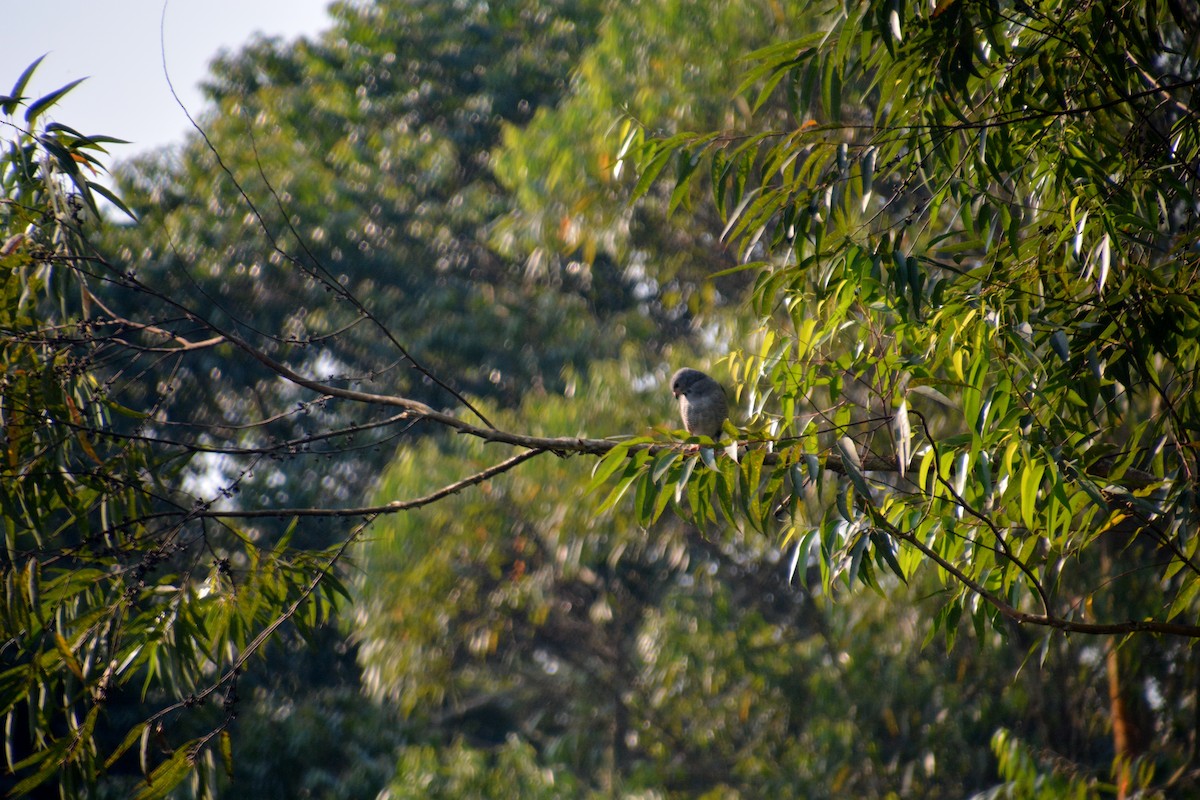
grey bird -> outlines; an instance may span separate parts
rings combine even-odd
[[[686,430],[693,435],[710,437],[715,440],[721,435],[722,426],[728,415],[728,403],[724,389],[719,383],[703,372],[689,368],[684,368],[677,371],[672,378],[671,383],[672,392],[679,401],[682,420]]]

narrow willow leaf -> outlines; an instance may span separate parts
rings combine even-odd
[[[1102,238],[1097,249],[1098,258],[1097,293],[1102,294],[1109,273],[1111,253],[1110,239],[1107,233]]]
[[[757,97],[752,107],[752,111],[757,112],[770,98],[781,79],[790,73],[792,67],[800,62],[794,62],[780,66],[765,83],[759,92]]]
[[[73,138],[72,147],[79,148],[88,148],[95,149],[101,152],[108,153],[101,144],[130,144],[131,141],[104,135],[86,135],[71,127],[58,122],[52,122],[45,126],[44,130],[48,132],[64,132]]]
[[[63,661],[74,675],[81,681],[85,680],[82,668],[78,660],[73,653],[67,640],[58,631],[54,631],[54,639],[57,649],[63,657]]]
[[[234,774],[234,768],[232,746],[232,737],[228,729],[223,729],[219,735],[219,749],[225,769],[227,777],[232,779]]]
[[[674,492],[669,490],[665,487],[655,486],[655,501],[650,520],[651,525],[659,519],[674,496]]]
[[[42,605],[41,592],[41,565],[39,559],[30,556],[25,569],[25,587],[27,594],[29,607],[40,624],[45,624],[45,610]]]
[[[672,449],[665,452],[656,457],[651,472],[651,478],[656,483],[660,483],[663,477],[675,462],[681,455],[680,451]]]
[[[843,488],[838,491],[836,498],[836,503],[837,509],[843,520],[850,523],[855,522],[855,517],[851,510],[853,487],[849,484],[845,484]]]
[[[1168,620],[1172,619],[1186,612],[1194,612],[1193,603],[1200,588],[1200,580],[1193,576],[1186,583],[1183,588],[1179,591],[1171,605],[1167,615]]]
[[[729,523],[735,525],[738,518],[735,512],[734,493],[737,477],[734,473],[736,466],[730,463],[728,472],[724,470],[714,470],[716,494],[722,512]]]
[[[57,766],[57,762],[61,761],[66,749],[69,745],[69,739],[63,737],[52,741],[49,747],[36,751],[27,757],[11,765],[11,772],[16,773],[48,760],[54,762],[53,766]]]
[[[1026,527],[1032,531],[1037,529],[1035,513],[1042,479],[1045,469],[1044,465],[1036,463],[1029,463],[1022,471],[1020,481],[1020,508],[1022,520]]]
[[[869,498],[871,494],[862,469],[862,463],[857,451],[856,443],[850,436],[842,436],[837,443],[837,447],[842,456],[842,464],[847,476],[850,478],[860,495],[865,498]]]
[[[169,795],[187,776],[193,766],[192,751],[195,746],[195,741],[186,744],[175,750],[171,757],[158,766],[146,779],[146,783],[136,796],[135,800],[161,800]]]
[[[831,59],[827,57],[822,76],[822,102],[826,111],[835,123],[840,121],[841,99],[841,86],[840,65],[833,64]]]
[[[142,736],[147,726],[147,722],[140,722],[132,727],[127,733],[124,739],[112,752],[105,761],[105,768],[108,769],[112,767],[120,757],[124,755]]]
[[[0,110],[7,115],[13,114],[20,102],[24,98],[23,93],[30,79],[40,64],[48,54],[44,54],[35,60],[21,73],[8,96],[0,99]]]
[[[893,438],[897,462],[897,470],[900,477],[905,477],[911,456],[912,432],[906,401],[902,399],[893,416],[892,423]]]
[[[24,116],[26,122],[32,125],[41,112],[55,103],[79,84],[87,78],[81,78],[73,81],[53,92],[40,98],[28,107]]]
[[[625,473],[603,502],[597,508],[595,514],[601,514],[615,506],[621,499],[630,486],[637,478],[641,471],[637,460],[630,460],[625,466]]]
[[[873,531],[870,535],[876,553],[893,573],[907,584],[907,577],[896,556],[891,538],[884,534]]]
[[[822,475],[822,468],[820,460],[815,453],[810,452],[804,455],[807,473],[811,482],[818,483]]]
[[[712,273],[707,277],[712,278],[717,278],[751,270],[760,271],[769,266],[771,262],[759,261],[748,261],[729,268]]]
[[[1068,338],[1066,334],[1061,328],[1052,333],[1049,341],[1051,348],[1060,359],[1064,362],[1069,362],[1070,350]]]
[[[865,554],[869,538],[867,533],[865,532],[859,534],[851,550],[850,557],[850,564],[847,573],[847,585],[852,586],[855,579],[859,577],[863,566],[863,558]]]
[[[758,195],[758,189],[753,189],[742,196],[740,187],[738,189],[738,181],[734,181],[737,192],[735,199],[740,198],[736,207],[730,214],[727,223],[720,236],[721,241],[729,240],[732,231],[741,227],[738,223],[743,219],[743,214],[747,208],[755,199]]]
[[[641,472],[638,477],[634,505],[636,517],[639,524],[646,528],[652,522],[654,505],[658,493],[655,485],[648,472]]]
[[[693,471],[699,460],[695,455],[687,459],[681,468],[675,484],[675,494],[676,502],[680,502],[684,493],[688,486]]]
[[[658,151],[651,159],[640,175],[639,179],[631,193],[630,202],[636,200],[646,193],[670,160],[673,150],[662,143],[657,144]]]
[[[877,151],[875,147],[867,147],[862,156],[861,163],[862,194],[861,203],[861,211],[865,213],[869,207],[872,195],[876,157]]]
[[[787,579],[789,583],[794,579],[799,562],[802,550],[802,545],[805,539],[801,538],[794,543],[787,570]]]
[[[814,529],[808,531],[799,538],[797,544],[797,559],[795,575],[803,585],[808,585],[808,575],[810,566],[821,561],[820,554],[820,548],[821,542],[818,530]]]
[[[143,724],[139,744],[139,760],[141,771],[144,776],[149,776],[150,772],[149,764],[150,752],[150,743],[152,726],[148,724]]]
[[[608,451],[597,463],[594,469],[592,479],[585,489],[585,494],[591,494],[604,485],[613,474],[627,464],[630,448],[635,442],[629,441],[617,445]]]
[[[30,757],[12,766],[12,772],[15,773],[35,764],[41,764],[36,771],[16,784],[6,796],[11,798],[26,797],[36,788],[59,773],[73,736],[67,735],[56,740],[49,746],[38,750]]]
[[[634,143],[639,137],[642,129],[630,119],[626,119],[622,125],[622,142],[616,155],[616,159],[613,169],[613,180],[619,180],[626,162],[626,157]]]
[[[707,519],[715,519],[715,513],[709,500],[711,496],[711,475],[707,480],[703,478],[695,480],[690,480],[685,484],[688,508],[695,522],[700,523]]]
[[[102,196],[133,221],[137,222],[137,217],[117,195],[101,184],[91,181],[85,181],[89,190]]]

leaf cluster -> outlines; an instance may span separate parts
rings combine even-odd
[[[942,12],[869,3],[852,10],[817,4],[830,30],[762,49],[744,90],[765,79],[764,91],[790,81],[802,107],[822,111],[791,131],[762,133],[738,142],[719,133],[683,134],[650,142],[641,150],[643,190],[671,157],[708,158],[715,203],[727,220],[725,235],[748,257],[764,242],[773,260],[746,264],[757,273],[753,304],[762,324],[759,346],[730,356],[757,425],[771,429],[773,440],[799,443],[812,430],[825,437],[777,455],[777,469],[832,452],[878,459],[895,478],[860,471],[844,456],[835,460],[857,502],[840,503],[837,514],[872,530],[888,547],[929,557],[931,547],[954,582],[1011,610],[1030,600],[1045,621],[1071,623],[1084,609],[1056,603],[1065,564],[1112,539],[1142,542],[1165,557],[1165,569],[1149,567],[1164,592],[1161,608],[1140,613],[1165,625],[1186,610],[1196,590],[1193,463],[1195,336],[1200,317],[1191,258],[1195,184],[1188,147],[1197,118],[1184,108],[1191,65],[1186,17],[1152,38],[1141,34],[1158,3],[1142,10],[1067,9],[1051,3],[1039,12],[950,2]],[[871,124],[838,124],[847,105],[874,113]],[[1129,58],[1140,67],[1132,72],[1115,67]],[[1056,89],[1067,73],[1074,92]]]
[[[261,630],[291,617],[302,631],[328,618],[340,588],[335,578],[312,583],[332,555],[290,553],[284,539],[276,549],[261,549],[246,532],[228,526],[212,527],[190,517],[177,488],[188,454],[151,449],[136,437],[117,435],[121,421],[142,426],[150,416],[117,403],[106,368],[124,344],[120,332],[90,317],[99,270],[83,229],[100,223],[94,193],[111,200],[110,193],[80,171],[100,166],[95,155],[111,137],[81,135],[64,125],[39,121],[75,83],[32,102],[22,95],[38,62],[34,62],[3,102],[6,115],[24,109],[25,128],[9,123],[16,133],[6,144],[0,165],[5,191],[0,227],[2,283],[0,309],[0,415],[2,419],[0,495],[4,529],[0,702],[4,725],[8,794],[24,795],[53,780],[63,796],[81,796],[108,781],[140,797],[162,797],[188,776],[203,780],[192,768],[230,750],[227,726],[236,714],[239,667],[262,645]],[[126,725],[127,714],[147,703],[158,707],[150,716]],[[201,709],[211,697],[219,709]]]
[[[763,502],[800,481],[782,537],[797,544],[796,561],[835,575],[843,564],[873,564],[907,582],[931,568],[947,588],[932,628],[954,638],[964,617],[979,634],[1030,625],[1089,634],[1167,633],[1194,639],[1200,572],[1196,559],[1197,340],[1200,298],[1196,293],[1196,161],[1200,120],[1192,110],[1199,20],[1180,3],[1071,4],[1048,2],[810,3],[807,11],[823,21],[821,32],[763,47],[741,89],[753,107],[779,95],[795,99],[795,124],[742,135],[719,130],[645,139],[637,154],[642,190],[667,177],[674,158],[688,162],[670,186],[676,196],[704,175],[725,225],[723,234],[755,279],[751,306],[759,326],[753,341],[733,349],[727,362],[750,413],[744,448],[733,463],[662,482],[672,468],[648,460],[614,478],[647,488],[641,499],[652,510],[716,480],[717,490],[702,502],[747,528],[761,527]],[[756,491],[733,495],[734,474],[755,478]],[[769,447],[761,476],[749,453]],[[807,460],[815,470],[792,475]]]

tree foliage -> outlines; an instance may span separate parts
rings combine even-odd
[[[328,34],[290,45],[264,40],[215,64],[200,133],[180,148],[122,169],[118,198],[90,177],[107,141],[44,120],[69,85],[36,100],[24,96],[31,70],[0,103],[11,132],[3,158],[3,345],[4,663],[0,687],[11,783],[20,795],[56,777],[63,796],[212,794],[229,779],[276,793],[367,791],[397,767],[388,794],[462,796],[517,785],[536,795],[885,796],[1116,794],[1194,790],[1197,606],[1195,447],[1197,124],[1192,102],[1200,15],[1191,3],[1107,4],[984,0],[758,3],[576,3],[338,3]],[[716,449],[678,441],[663,381],[697,344],[726,353],[740,435]],[[330,624],[352,554],[356,559],[353,644]],[[96,194],[138,215],[140,225],[99,229]],[[249,769],[233,760],[235,716],[257,735]],[[357,657],[373,707],[355,716]],[[339,745],[320,751],[322,718]],[[738,78],[730,60],[752,46]]]
[[[653,295],[675,319],[705,313],[740,299],[742,285],[730,281],[719,287],[705,278],[734,264],[731,251],[715,237],[721,224],[709,203],[690,204],[691,194],[648,185],[642,203],[629,204],[630,191],[640,178],[627,162],[641,122],[662,137],[715,127],[738,130],[769,124],[782,113],[782,104],[770,103],[756,120],[729,84],[729,70],[736,70],[746,50],[812,29],[812,21],[803,17],[801,3],[768,4],[737,2],[719,5],[688,1],[609,5],[595,42],[578,58],[569,90],[559,103],[539,109],[527,126],[508,126],[495,160],[497,176],[514,194],[516,208],[495,223],[491,239],[498,250],[526,258],[539,271],[561,270],[564,253],[570,266],[595,273],[612,263],[658,291]],[[685,175],[696,165],[682,156],[660,166],[670,174]],[[668,212],[682,206],[684,212],[673,217]]]
[[[124,209],[117,197],[90,178],[112,137],[84,135],[45,118],[52,107],[74,84],[36,99],[23,95],[37,63],[24,73],[2,105],[13,135],[3,155],[4,305],[2,322],[4,462],[0,494],[5,521],[4,668],[0,685],[12,793],[22,795],[54,777],[63,795],[80,796],[109,771],[146,774],[138,796],[162,796],[191,773],[194,763],[213,760],[236,705],[237,671],[258,646],[251,643],[261,626],[278,619],[279,607],[312,596],[301,621],[322,616],[339,584],[333,579],[312,583],[313,556],[258,550],[234,526],[210,526],[189,515],[195,508],[182,504],[178,481],[191,452],[150,447],[140,434],[116,435],[121,417],[143,432],[154,409],[133,409],[119,402],[121,385],[131,379],[121,371],[145,326],[96,316],[96,288],[113,277],[89,243],[85,229],[98,223],[98,194]],[[123,709],[138,696],[159,706],[156,711],[125,729]],[[223,714],[198,711],[209,698],[225,700]]]
[[[953,635],[960,615],[1003,632],[1007,621],[1087,634],[1155,633],[1197,637],[1196,401],[1198,298],[1195,291],[1198,122],[1193,106],[1199,17],[1193,4],[941,3],[811,3],[825,30],[758,50],[742,89],[758,102],[780,91],[796,100],[790,126],[749,135],[722,132],[644,141],[639,160],[648,175],[669,157],[703,158],[727,232],[756,278],[752,303],[761,323],[752,345],[730,348],[729,365],[750,413],[747,453],[704,471],[682,460],[666,470],[649,461],[635,480],[657,492],[689,495],[679,508],[691,518],[765,527],[765,510],[784,500],[792,513],[783,536],[799,564],[820,564],[824,583],[879,582],[885,572],[911,581],[924,566],[935,569],[948,591],[933,625]],[[1120,741],[1120,715],[1113,718],[1118,763],[1146,750],[1149,742]],[[1172,708],[1154,744],[1186,760],[1173,738]],[[1167,639],[1152,650],[1186,662],[1187,645]],[[1141,661],[1136,641],[1108,662],[1111,678],[1122,658]]]
[[[1153,631],[1193,636],[1200,631],[1188,621],[1196,588],[1193,455],[1196,308],[1192,280],[1195,116],[1188,111],[1191,27],[1186,14],[1146,35],[1148,8],[1007,8],[948,2],[932,10],[895,11],[887,5],[824,9],[832,30],[760,50],[752,77],[794,86],[802,109],[821,109],[793,129],[740,138],[707,135],[646,143],[642,159],[652,167],[662,151],[694,148],[710,156],[719,205],[728,211],[728,234],[747,254],[769,242],[772,262],[759,264],[754,303],[763,323],[755,347],[735,350],[729,362],[751,407],[754,433],[781,445],[769,457],[751,455],[720,483],[732,493],[736,477],[769,461],[774,472],[802,465],[801,479],[828,501],[804,506],[825,519],[813,532],[843,553],[875,535],[868,549],[905,579],[917,563],[936,563],[961,599],[985,599],[979,613],[1088,633]],[[1102,599],[1128,592],[1130,585],[1155,590],[1133,620],[1106,621]],[[873,123],[841,124],[843,86],[863,86],[862,104],[877,109]],[[1105,548],[1122,553],[1137,566],[1091,586]],[[1063,74],[1040,68],[1046,62],[1076,68],[1068,94],[1056,90]],[[744,501],[754,500],[761,481],[750,479]],[[757,184],[741,180],[742,165],[750,165]],[[712,504],[699,503],[692,513],[707,517]],[[833,452],[825,464],[804,459]]]

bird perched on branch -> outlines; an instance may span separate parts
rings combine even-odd
[[[724,389],[719,383],[703,372],[689,368],[684,368],[677,371],[672,378],[671,383],[672,392],[679,401],[682,420],[685,428],[690,434],[710,437],[715,440],[721,435],[722,426],[728,415],[728,404]]]

